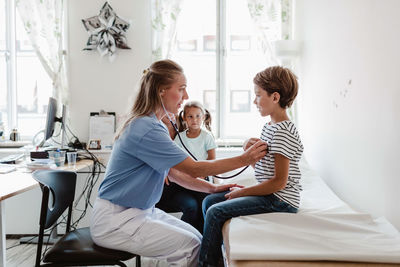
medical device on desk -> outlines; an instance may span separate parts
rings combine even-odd
[[[173,121],[166,110],[164,106],[162,100],[161,102],[162,106],[170,122],[175,130],[180,141],[180,142],[184,148],[190,155],[193,159],[197,161],[197,159],[189,150],[185,145],[182,139],[181,139],[177,125]],[[235,177],[240,174],[244,171],[249,167],[249,165],[245,167],[237,173],[229,176],[224,177],[217,175],[212,176],[221,179],[229,179]]]

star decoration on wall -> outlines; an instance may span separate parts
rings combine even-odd
[[[91,17],[86,19],[82,19],[85,28],[89,35],[89,38],[85,47],[84,50],[97,50],[101,56],[109,55],[109,59],[114,60],[116,48],[125,49],[131,49],[127,44],[127,42],[125,34],[130,25],[127,21],[124,20],[117,16],[117,15],[108,3],[107,1],[101,9],[99,15]]]

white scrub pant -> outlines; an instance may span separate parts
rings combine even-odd
[[[92,216],[90,229],[93,240],[98,245],[108,248],[126,251],[142,256],[160,259],[166,259],[169,266],[197,266],[202,235],[192,226],[156,208],[152,208],[145,210],[134,208],[127,208],[116,205],[107,200],[97,198],[95,202]]]

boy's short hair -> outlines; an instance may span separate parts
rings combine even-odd
[[[298,84],[296,75],[292,71],[287,68],[279,66],[274,66],[268,68],[261,72],[257,73],[253,80],[254,84],[265,90],[270,95],[275,92],[277,92],[280,94],[280,98],[279,103],[282,108],[289,108],[292,104],[296,97],[298,92]]]

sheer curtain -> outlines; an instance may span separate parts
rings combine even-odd
[[[60,102],[66,104],[68,97],[68,88],[66,67],[65,60],[65,52],[63,49],[64,33],[63,29],[64,17],[64,0],[17,0],[16,5],[17,9],[33,47],[43,67],[52,80],[53,84],[53,91],[52,95]]]
[[[291,33],[292,29],[291,22],[291,10],[292,0],[247,0],[250,14],[260,35],[261,47],[268,62],[273,62],[277,65],[278,61],[273,51],[272,42],[278,40],[289,40],[292,38]],[[176,28],[177,22],[182,6],[184,0],[151,0],[153,37],[152,52],[153,60],[157,60],[165,58],[170,58],[174,47],[176,46]]]
[[[281,18],[282,32],[281,37],[282,35],[282,40],[292,40],[293,36],[292,35],[292,22],[293,14],[292,16],[293,4],[292,0],[281,0]]]
[[[259,37],[261,46],[263,53],[266,58],[267,62],[272,62],[273,64],[277,64],[278,60],[273,52],[272,42],[281,39],[281,0],[247,0],[249,12],[252,19],[254,23],[255,27],[259,33]]]
[[[279,54],[284,50],[288,49],[288,47],[293,46],[292,35],[292,0],[247,0],[248,4],[249,12],[256,27],[259,32],[259,36],[261,43],[261,48],[266,59],[274,64],[282,63],[280,64],[293,70],[293,58],[287,57],[282,57],[278,58],[278,49],[280,50]],[[297,122],[296,109],[296,102],[294,102],[293,106],[288,109],[288,115],[295,123]]]
[[[176,46],[176,30],[177,20],[181,10],[182,6],[183,0],[152,0],[151,4],[152,16],[152,27],[153,31],[152,48],[152,53],[153,61],[163,59],[170,58],[174,47]]]

